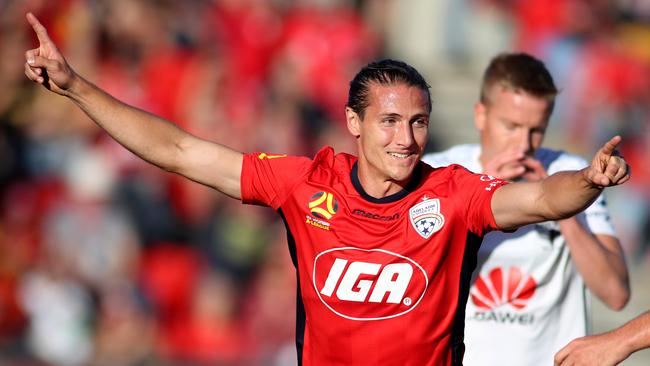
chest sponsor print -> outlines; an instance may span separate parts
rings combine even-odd
[[[509,267],[507,272],[499,267],[493,269],[486,275],[479,276],[471,290],[471,298],[473,303],[479,308],[485,310],[492,310],[507,304],[516,309],[522,309],[526,307],[528,303],[535,293],[537,287],[537,283],[530,275],[526,275],[517,267]]]
[[[532,276],[523,274],[519,268],[513,266],[506,271],[499,267],[492,269],[488,274],[478,277],[471,290],[471,301],[476,307],[475,312],[467,314],[467,320],[517,326],[532,326],[535,322],[535,314],[524,311],[536,292],[537,284]]]
[[[427,239],[433,234],[441,229],[445,222],[444,217],[440,211],[440,199],[431,199],[425,196],[424,195],[422,201],[410,208],[409,215],[410,222],[417,233],[424,238]]]
[[[330,310],[339,316],[350,320],[365,321],[388,319],[403,315],[413,310],[422,300],[428,285],[428,277],[424,269],[412,259],[383,249],[363,249],[352,247],[330,249],[322,252],[315,257],[312,278],[314,289],[321,302]]]

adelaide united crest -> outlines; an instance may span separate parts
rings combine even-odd
[[[445,222],[444,217],[440,211],[440,203],[439,199],[430,199],[424,195],[423,201],[410,208],[409,213],[410,222],[417,233],[427,240],[432,234],[433,234],[441,229]]]

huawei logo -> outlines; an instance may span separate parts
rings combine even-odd
[[[491,270],[487,276],[479,276],[471,290],[471,298],[474,304],[478,307],[487,310],[495,309],[505,304],[509,304],[516,309],[523,309],[534,294],[537,286],[536,281],[529,275],[524,275],[518,267],[510,267],[507,273],[501,268],[498,267]]]

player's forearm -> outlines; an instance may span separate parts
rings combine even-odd
[[[540,186],[538,192],[536,205],[536,209],[545,220],[556,220],[565,219],[573,216],[587,208],[602,192],[602,187],[596,186],[585,177],[585,169],[578,171],[565,171],[556,173],[539,182]]]
[[[577,218],[573,217],[559,222],[561,232],[565,238],[570,249],[572,259],[590,291],[609,307],[615,310],[619,310],[623,308],[629,299],[629,278],[622,251],[616,238],[604,235],[595,236],[584,228]]]
[[[642,349],[649,348],[650,346],[650,312],[647,312],[630,321],[621,327],[613,331],[620,343],[622,349],[626,356],[626,357],[635,352]]]
[[[582,171],[563,171],[554,174],[540,181],[514,183],[503,186],[496,191],[492,199],[492,209],[497,225],[503,230],[511,230],[529,224],[547,221],[565,219],[573,216],[588,207],[598,196],[601,192],[602,188],[592,185],[585,177]]]
[[[189,134],[170,122],[124,103],[116,99],[80,76],[76,76],[72,86],[64,93],[73,101],[98,125],[102,128],[112,137],[126,148],[145,160],[166,170],[177,171],[178,165],[177,160],[179,147],[183,139],[189,137]]]

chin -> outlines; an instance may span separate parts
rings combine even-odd
[[[405,182],[411,178],[413,173],[413,168],[409,168],[411,169],[401,169],[400,171],[396,171],[391,174],[391,177],[393,181],[398,182]]]

